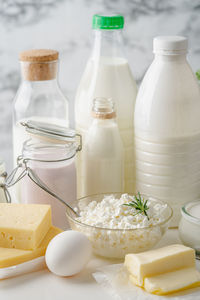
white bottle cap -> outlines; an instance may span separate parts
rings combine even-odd
[[[157,36],[159,37],[155,37],[153,41],[153,52],[156,53],[170,55],[176,55],[185,54],[187,51],[188,45],[188,41],[186,37],[178,36]]]

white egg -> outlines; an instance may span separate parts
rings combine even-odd
[[[46,264],[50,271],[59,276],[71,276],[78,273],[82,270],[89,260],[92,252],[92,248],[90,242],[86,236],[80,232],[71,230],[67,230],[55,236],[50,242],[47,248],[45,256]]]

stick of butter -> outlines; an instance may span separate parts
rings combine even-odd
[[[37,248],[40,244],[52,225],[51,220],[51,209],[50,205],[30,204],[16,204],[0,203],[0,247],[13,248],[28,250],[32,250]]]
[[[52,226],[48,232],[40,245],[37,249],[33,250],[23,250],[19,249],[7,248],[0,247],[0,268],[3,268],[19,264],[38,257],[44,255],[47,247],[49,243],[53,237],[61,232],[62,232],[62,230],[56,227]]]
[[[184,290],[190,288],[199,287],[200,285],[200,273],[194,268],[185,268],[180,270],[179,270],[159,275],[151,277],[148,277],[144,279],[144,287],[147,292],[159,295],[163,295],[172,293]],[[131,280],[131,274],[130,276],[130,282]]]
[[[195,251],[192,249],[183,245],[176,244],[157,249],[135,254],[127,254],[125,257],[125,263],[124,263],[131,275],[131,281],[136,285],[140,286],[144,286],[144,281],[145,277],[150,277],[168,272],[174,271],[179,269],[195,267]]]

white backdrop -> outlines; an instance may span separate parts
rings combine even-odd
[[[59,79],[61,87],[70,101],[71,113],[71,119],[73,116],[73,105],[75,92],[85,65],[87,57],[89,56],[92,42],[91,23],[93,14],[98,13],[109,14],[117,12],[125,15],[125,23],[124,38],[126,46],[126,52],[134,75],[138,83],[141,81],[145,71],[152,60],[152,38],[157,35],[168,34],[175,34],[188,36],[189,40],[190,49],[188,58],[194,71],[200,68],[200,0],[108,0],[32,0],[0,0],[0,121],[0,157],[6,161],[7,169],[10,170],[12,163],[12,105],[13,99],[20,82],[20,76],[18,60],[18,53],[23,50],[33,48],[51,48],[59,50],[60,54],[60,72]]]

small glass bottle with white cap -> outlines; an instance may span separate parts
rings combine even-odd
[[[155,57],[144,78],[137,97],[136,102],[134,121],[136,157],[136,180],[137,190],[146,195],[158,198],[168,202],[174,210],[174,214],[171,226],[177,227],[180,216],[180,209],[183,204],[189,201],[194,201],[199,199],[200,193],[200,90],[196,79],[188,63],[186,58],[188,43],[186,37],[176,36],[161,36],[154,39],[154,49]]]

